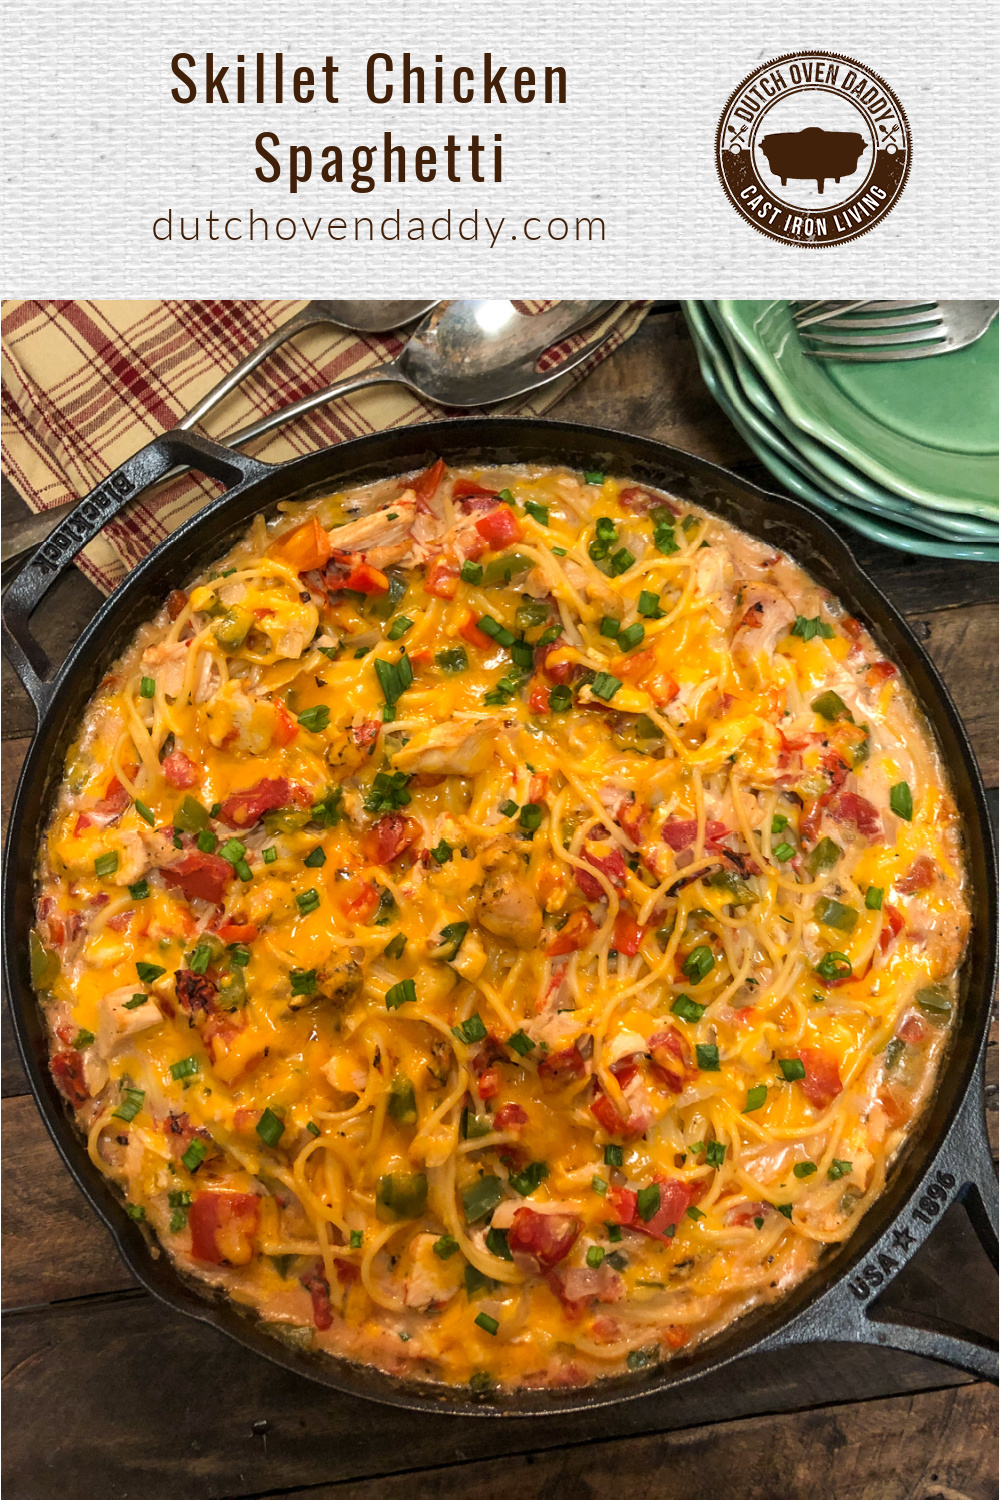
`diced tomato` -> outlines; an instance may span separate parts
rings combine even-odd
[[[671,1091],[678,1094],[682,1092],[688,1075],[692,1070],[680,1035],[673,1028],[650,1035],[647,1045],[652,1060],[654,1076]]]
[[[639,925],[631,914],[620,909],[615,920],[613,931],[613,947],[620,953],[633,958],[638,952],[646,929]]]
[[[864,626],[860,620],[852,616],[845,616],[840,622],[842,627],[849,638],[855,641],[859,641],[864,630]]]
[[[643,803],[635,801],[630,801],[626,798],[619,804],[616,815],[616,819],[619,825],[626,834],[634,843],[638,844],[642,842],[644,827],[649,817],[649,808]]]
[[[656,660],[654,652],[650,649],[640,651],[614,657],[609,664],[609,671],[621,680],[638,680],[651,670]]]
[[[586,947],[597,930],[597,925],[586,908],[581,907],[571,915],[563,927],[557,934],[547,949],[548,956],[554,957],[576,951]]]
[[[626,881],[628,870],[622,851],[617,847],[610,848],[606,853],[595,852],[594,846],[588,843],[583,847],[583,857],[591,866],[603,873],[614,886],[621,887]],[[603,890],[599,887],[602,895]]]
[[[585,1061],[574,1046],[548,1053],[540,1062],[538,1068],[538,1075],[540,1079],[565,1082],[572,1078],[581,1078],[585,1076],[586,1070]]]
[[[532,775],[529,785],[527,802],[534,804],[543,802],[547,796],[549,784],[549,778],[546,773]]]
[[[411,482],[410,486],[416,495],[418,503],[418,508],[426,511],[426,507],[421,507],[420,502],[426,502],[433,498],[446,471],[446,466],[443,459],[438,459]]]
[[[388,591],[389,581],[386,575],[380,570],[374,567],[359,553],[347,553],[334,550],[332,554],[333,561],[341,568],[347,569],[346,576],[337,580],[333,587],[369,595],[379,595]]]
[[[348,733],[351,740],[358,748],[372,748],[377,740],[381,725],[381,720],[370,720],[349,728]]]
[[[181,614],[188,603],[188,595],[182,590],[172,590],[167,597],[166,605],[169,619],[174,622]]]
[[[883,1083],[878,1095],[879,1101],[883,1107],[889,1127],[894,1128],[902,1124],[912,1115],[913,1105],[912,1097],[890,1084]]]
[[[114,818],[120,816],[128,806],[130,801],[130,795],[117,777],[113,776],[108,782],[103,799],[97,803],[94,812],[104,818]]]
[[[693,1194],[690,1185],[677,1179],[656,1177],[660,1190],[660,1207],[649,1220],[644,1222],[638,1213],[630,1225],[634,1230],[662,1240],[669,1238],[691,1203]]]
[[[273,556],[298,573],[322,568],[333,554],[333,547],[329,536],[314,516],[278,539],[270,549]]]
[[[507,1102],[500,1106],[493,1117],[493,1126],[496,1131],[503,1132],[519,1129],[528,1123],[529,1116],[521,1106],[512,1102]]]
[[[614,1103],[608,1095],[601,1093],[593,1102],[590,1107],[593,1116],[604,1131],[608,1134],[612,1135],[625,1134],[628,1129],[627,1123],[620,1114]]]
[[[463,623],[459,628],[459,633],[465,640],[478,649],[485,650],[495,649],[496,643],[479,629],[475,622],[476,618],[472,612],[468,612]]]
[[[736,1227],[749,1227],[756,1218],[763,1218],[774,1209],[772,1204],[762,1201],[741,1204],[729,1210],[726,1215],[726,1224]]]
[[[250,922],[238,922],[234,920],[228,920],[216,929],[221,940],[227,944],[248,944],[254,941],[258,935],[259,930],[257,924]]]
[[[322,1260],[318,1260],[310,1270],[300,1278],[301,1285],[310,1293],[314,1324],[318,1331],[325,1331],[332,1326],[333,1318],[330,1297],[330,1289]]]
[[[454,598],[458,590],[459,570],[452,561],[440,553],[427,570],[424,583],[425,591],[433,596],[448,599]]]
[[[555,683],[565,685],[571,681],[577,669],[577,664],[570,660],[555,660],[557,653],[568,644],[560,639],[549,646],[538,648],[535,653],[535,668],[540,670]]]
[[[694,843],[697,833],[697,819],[673,820],[664,824],[662,831],[663,839],[675,853],[689,847]],[[705,826],[705,846],[715,844],[729,832],[725,825],[710,819]]]
[[[680,691],[679,686],[670,673],[664,670],[649,677],[644,681],[644,686],[658,707],[664,707],[674,700]]]
[[[510,544],[521,540],[522,532],[518,521],[512,510],[507,505],[500,505],[494,510],[481,517],[475,524],[477,530],[492,549],[498,550]]]
[[[335,1257],[334,1264],[338,1279],[345,1287],[353,1284],[360,1278],[360,1268],[357,1264],[342,1257]]]
[[[879,936],[879,947],[883,953],[887,950],[891,942],[905,928],[905,918],[898,908],[887,902],[882,907],[883,923]]]
[[[291,794],[291,784],[286,777],[274,778],[264,778],[248,789],[234,793],[228,797],[222,805],[219,817],[227,824],[238,829],[248,829],[257,823],[265,812],[274,810],[287,804]]]
[[[184,752],[176,750],[164,758],[162,764],[163,774],[167,782],[172,786],[178,789],[186,789],[195,785],[197,778],[196,766]]]
[[[898,1029],[897,1036],[905,1042],[911,1045],[915,1045],[923,1041],[927,1033],[927,1027],[921,1018],[911,1013],[903,1022]]]
[[[533,714],[542,715],[549,713],[549,688],[537,678],[532,680],[529,692],[529,708]]]
[[[636,1215],[637,1199],[637,1194],[635,1190],[622,1187],[610,1187],[606,1196],[606,1204],[614,1221],[621,1225],[631,1225]]]
[[[422,835],[422,828],[419,822],[411,817],[397,813],[384,815],[365,835],[362,844],[365,855],[370,862],[383,866],[391,864]]]
[[[830,778],[830,785],[829,790],[825,795],[825,799],[829,799],[839,792],[850,771],[850,767],[840,754],[831,749],[826,751],[821,757],[821,766]]]
[[[604,899],[606,893],[598,880],[592,875],[585,871],[574,867],[574,878],[578,887],[588,901],[598,901]]]
[[[661,507],[670,511],[675,515],[680,515],[680,507],[661,496],[652,494],[638,486],[631,486],[621,491],[618,498],[622,507],[635,513],[642,514],[652,509]]]
[[[81,813],[78,817],[74,826],[74,836],[80,836],[85,830],[93,825],[93,820],[87,813]]]
[[[68,1101],[79,1108],[88,1100],[89,1095],[84,1078],[83,1059],[79,1051],[70,1049],[53,1053],[50,1059],[50,1071],[57,1086]]]
[[[541,1274],[551,1270],[568,1255],[580,1232],[580,1221],[573,1216],[558,1214],[541,1214],[527,1206],[516,1210],[507,1238],[507,1245],[519,1269]]]
[[[476,1087],[481,1098],[485,1100],[495,1097],[501,1087],[501,1077],[496,1067],[490,1066],[478,1074]]]
[[[498,504],[498,492],[485,488],[474,481],[464,478],[460,478],[454,482],[452,493],[454,500],[465,501],[476,498],[487,498],[493,502]],[[469,509],[474,507],[465,507]]]
[[[902,894],[910,894],[929,889],[934,885],[937,875],[937,865],[928,855],[922,854],[916,858],[905,875],[894,881],[895,889]]]
[[[837,1060],[818,1048],[802,1048],[796,1054],[805,1066],[806,1076],[801,1082],[802,1089],[810,1103],[819,1110],[826,1109],[843,1089]]]
[[[865,679],[868,685],[874,688],[886,682],[897,674],[897,669],[894,664],[883,659],[874,662],[869,668],[865,675]]]
[[[222,903],[226,884],[233,876],[233,867],[218,855],[191,851],[175,864],[161,868],[159,872],[168,884],[179,887],[188,900],[199,899],[218,904]]]
[[[881,817],[875,806],[865,798],[854,792],[843,792],[830,807],[831,815],[839,822],[853,824],[861,836],[871,841],[878,841],[885,835]]]
[[[378,908],[379,902],[379,892],[373,883],[352,884],[353,895],[344,906],[344,913],[349,921],[362,925],[368,922]]]
[[[804,845],[811,845],[815,843],[818,837],[819,829],[825,803],[825,798],[817,798],[809,804],[806,811],[800,820],[799,827],[800,839]]]
[[[254,1242],[259,1222],[260,1198],[253,1194],[230,1192],[206,1192],[196,1194],[188,1212],[188,1223],[191,1233],[191,1253],[194,1259],[213,1264],[245,1265],[253,1258]]]
[[[272,731],[272,740],[278,747],[285,747],[295,739],[299,732],[299,727],[289,713],[284,703],[280,698],[276,698],[274,702],[275,722]]]

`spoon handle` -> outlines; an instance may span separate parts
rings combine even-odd
[[[267,415],[234,433],[215,440],[227,447],[239,447],[289,421],[341,396],[374,385],[401,383],[415,389],[399,368],[397,361],[391,361],[360,374],[331,384]]]

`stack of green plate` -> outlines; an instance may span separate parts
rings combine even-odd
[[[685,302],[684,307],[707,385],[754,452],[789,491],[830,517],[881,543],[920,555],[998,562],[998,330],[996,320],[985,336],[964,350],[918,360],[869,363],[845,363],[809,358],[795,328],[791,303],[778,301]]]

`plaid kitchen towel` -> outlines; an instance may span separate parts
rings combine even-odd
[[[0,322],[3,350],[2,409],[4,471],[34,512],[83,497],[143,444],[170,428],[231,368],[276,328],[307,304],[293,301],[52,301],[7,301]],[[359,334],[325,326],[305,332],[273,354],[208,419],[213,437],[232,432],[328,383],[362,372],[397,355],[406,333]],[[86,576],[107,594],[163,538],[218,491],[209,480],[190,474],[151,491],[129,507],[76,560]],[[276,462],[371,432],[452,415],[398,386],[381,386],[341,398],[256,441],[248,450]],[[609,337],[599,351],[570,374],[501,409],[505,415],[540,415],[637,330],[650,303],[620,303],[606,319]],[[580,334],[546,356],[551,362],[580,345]],[[549,303],[517,303],[523,311],[542,310]]]

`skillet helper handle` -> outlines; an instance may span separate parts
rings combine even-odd
[[[995,1338],[916,1310],[879,1309],[874,1303],[935,1229],[945,1209],[957,1200],[963,1204],[980,1242],[996,1268],[998,1261],[997,1221],[998,1183],[985,1126],[985,1106],[981,1059],[976,1084],[969,1092],[944,1143],[909,1198],[906,1208],[862,1261],[806,1311],[759,1346],[768,1349],[813,1342],[852,1342],[893,1348],[943,1363],[998,1383],[998,1348]]]
[[[65,572],[79,552],[129,504],[177,466],[195,468],[217,480],[228,490],[256,479],[268,469],[263,463],[177,428],[162,435],[130,457],[76,505],[32,555],[4,592],[1,606],[3,651],[32,700],[39,720],[49,705],[54,687],[54,669],[30,630],[30,618],[54,583]]]

